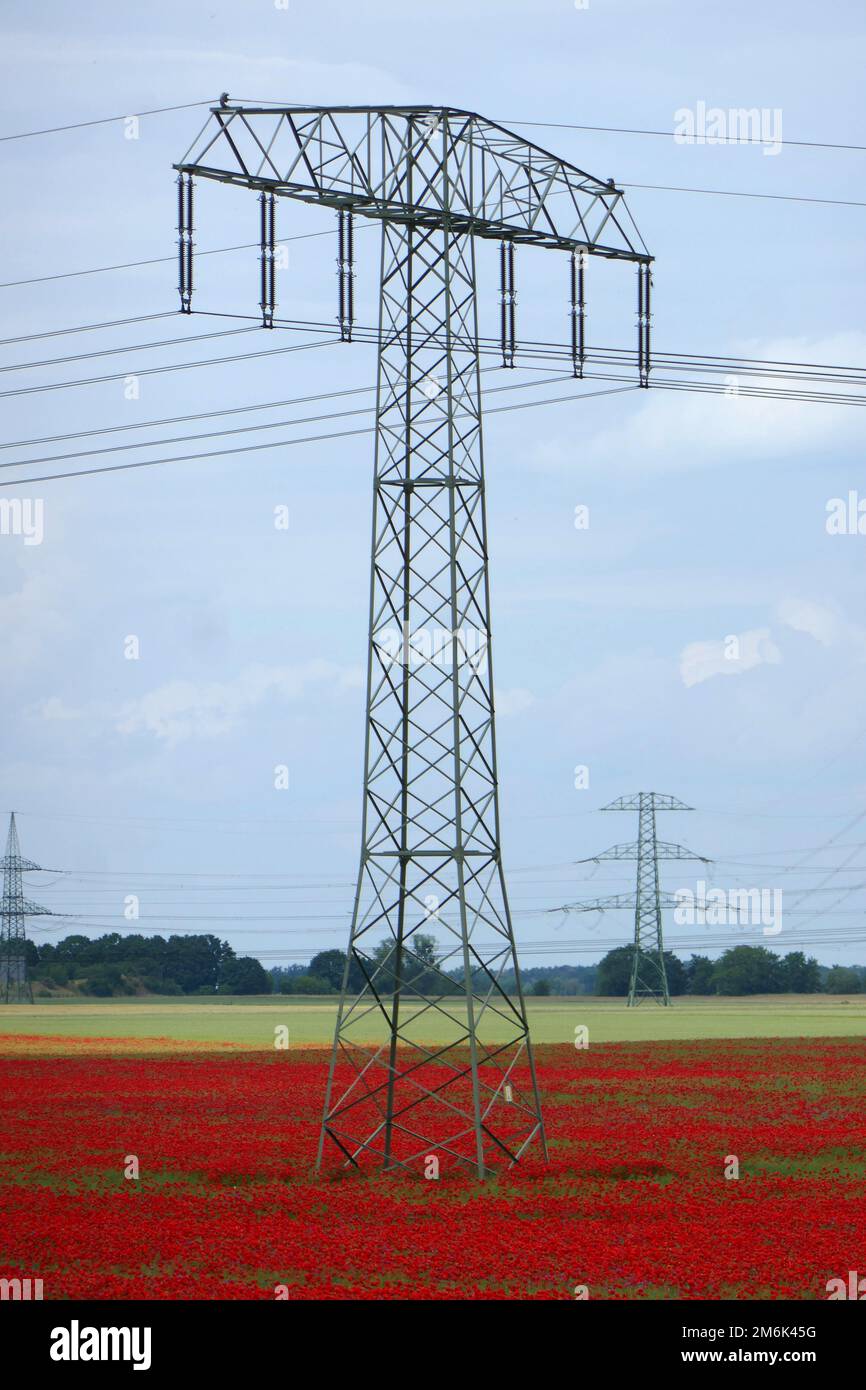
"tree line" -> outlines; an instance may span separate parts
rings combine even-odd
[[[32,984],[42,986],[41,992],[69,992],[106,997],[152,993],[164,995],[271,993],[273,980],[257,958],[237,955],[231,946],[214,935],[171,935],[167,937],[133,934],[108,933],[96,939],[74,934],[56,943],[37,944],[27,939],[28,973]]]
[[[340,993],[346,971],[346,953],[336,948],[314,953],[309,963],[267,969],[253,956],[238,956],[228,943],[211,934],[157,936],[114,933],[95,938],[73,934],[56,943],[27,943],[29,976],[41,993],[76,993],[100,996],[220,994],[271,994],[327,995]],[[740,945],[727,950],[716,960],[695,953],[686,961],[667,951],[664,956],[671,995],[733,996],[755,994],[848,994],[866,992],[866,966],[825,966],[798,950],[781,956],[763,947]],[[589,966],[553,965],[520,970],[524,991],[531,996],[572,995],[626,996],[634,948],[625,945],[609,951],[598,964]],[[407,943],[403,970],[412,990],[427,996],[448,995],[462,985],[462,972],[438,961],[435,938],[416,932]],[[386,995],[393,991],[395,962],[388,942],[374,949],[366,970],[375,976],[377,990]],[[353,958],[348,969],[348,989],[357,992],[364,986],[365,973]],[[506,993],[516,991],[514,971],[503,974],[501,984]]]
[[[737,996],[756,994],[813,994],[821,992],[836,994],[860,993],[866,990],[866,968],[859,966],[821,966],[816,959],[796,950],[781,957],[764,947],[741,945],[726,950],[716,962],[703,955],[692,955],[688,961],[682,961],[673,953],[665,952],[665,965],[670,995]],[[593,990],[596,995],[614,996],[627,995],[633,955],[633,947],[621,947],[609,952],[597,966]]]

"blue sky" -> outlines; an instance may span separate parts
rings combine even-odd
[[[800,931],[823,962],[866,960],[866,945],[836,940],[863,927],[866,823],[866,700],[865,537],[826,534],[827,500],[865,489],[862,420],[858,409],[651,391],[592,398],[488,417],[485,435],[504,855],[524,960],[588,962],[628,932],[628,920],[546,916],[557,902],[628,889],[630,865],[572,866],[637,829],[630,818],[595,814],[609,799],[644,788],[675,794],[698,810],[664,818],[661,832],[717,860],[713,882],[784,888],[788,918],[774,949],[793,949]],[[40,485],[46,530],[40,546],[0,535],[4,808],[18,808],[24,854],[77,877],[31,882],[32,894],[105,930],[121,925],[124,896],[140,895],[142,922],[166,929],[209,922],[241,950],[303,954],[344,941],[359,840],[371,441],[360,436]],[[480,110],[604,179],[842,200],[862,199],[864,154],[851,150],[677,143],[671,138],[526,126],[529,121],[670,131],[684,107],[779,110],[786,140],[866,144],[861,98],[866,16],[857,4],[691,5],[613,0],[408,5],[274,2],[64,6],[5,4],[1,127],[11,134],[217,97],[325,103],[436,103]],[[659,350],[864,365],[863,207],[633,189],[628,202],[655,260],[654,341]],[[172,169],[204,120],[204,108],[143,117],[135,140],[122,121],[2,144],[4,283],[174,255],[175,191]],[[117,380],[6,397],[2,439],[16,442],[370,385],[376,362],[360,343],[140,377],[138,400]],[[3,391],[275,347],[262,331],[150,350],[143,344],[250,325],[200,314],[2,346],[2,366],[129,346],[122,354],[1,374]],[[177,310],[175,263],[2,287],[4,338]],[[332,320],[337,309],[332,240],[292,240],[278,287],[281,312],[295,319]],[[557,256],[520,255],[518,333],[566,339],[566,268]],[[630,347],[635,336],[632,271],[593,262],[588,277],[590,345]],[[258,295],[256,250],[200,257],[196,306],[212,314],[254,313]],[[211,186],[198,198],[196,242],[202,251],[256,240],[256,200]],[[358,319],[374,321],[377,232],[358,230]],[[127,434],[3,450],[3,463],[149,438]],[[280,237],[331,230],[330,213],[281,205]],[[497,331],[494,247],[480,273],[482,331]],[[120,461],[207,449],[209,442],[105,456]],[[328,403],[260,413],[269,422],[331,409]],[[149,431],[163,438],[232,424],[220,420]],[[748,657],[732,664],[719,653],[732,634]],[[574,530],[575,505],[590,507],[589,530]],[[289,766],[289,790],[274,790],[275,765]],[[289,531],[274,530],[276,505],[289,507]],[[124,659],[126,636],[139,637],[140,660]],[[575,765],[589,766],[589,788],[574,789]],[[666,885],[695,883],[673,865]]]

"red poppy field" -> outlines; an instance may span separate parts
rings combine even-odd
[[[540,1080],[551,1152],[549,1165],[533,1159],[485,1184],[447,1173],[438,1182],[397,1176],[314,1176],[312,1170],[327,1060],[320,1048],[281,1052],[136,1050],[119,1055],[67,1041],[8,1040],[2,1071],[0,1276],[42,1278],[45,1298],[256,1299],[337,1299],[572,1298],[633,1299],[826,1299],[826,1281],[866,1267],[865,1040],[835,1039],[609,1044],[582,1051],[559,1045],[539,1048]],[[123,1176],[130,1154],[138,1158],[139,1178]]]

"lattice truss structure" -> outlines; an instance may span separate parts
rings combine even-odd
[[[659,810],[689,811],[693,809],[671,795],[643,792],[620,798],[600,809],[638,811],[638,837],[636,841],[618,844],[581,862],[599,863],[610,860],[637,860],[636,888],[633,894],[621,894],[565,905],[563,910],[570,912],[599,911],[627,908],[634,909],[634,945],[627,1005],[636,1006],[645,999],[652,999],[664,1006],[671,1005],[664,957],[663,910],[677,906],[676,895],[661,891],[659,861],[674,860],[697,860],[706,864],[712,862],[678,844],[657,839],[655,814]]]
[[[23,893],[23,872],[39,871],[40,866],[21,856],[14,811],[10,817],[5,853],[2,861],[3,891],[0,901],[0,1003],[32,1002],[32,990],[28,977],[26,955],[26,918],[37,915],[53,915],[50,911],[25,897]]]
[[[546,1154],[542,1117],[500,852],[475,269],[476,237],[498,239],[504,246],[503,350],[514,337],[513,245],[525,242],[570,253],[573,293],[582,293],[585,254],[636,263],[646,318],[647,372],[650,256],[629,234],[622,193],[472,113],[439,108],[266,108],[224,104],[216,109],[179,169],[182,308],[190,307],[192,179],[206,177],[259,190],[262,198],[289,197],[332,206],[339,212],[340,336],[350,339],[346,218],[356,213],[382,220],[382,251],[362,853],[319,1152],[346,1164],[422,1171],[428,1157],[481,1175],[520,1160],[534,1144]],[[517,984],[506,993],[504,977],[512,972]],[[575,352],[582,350],[582,331],[574,330]]]

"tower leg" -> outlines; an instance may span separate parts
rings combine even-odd
[[[544,1132],[500,853],[473,239],[449,229],[385,223],[383,234],[362,852],[343,992],[341,997],[319,1152],[362,1168],[379,1165],[422,1173],[428,1158],[484,1176],[498,1166],[517,1162],[536,1139],[544,1152]]]

